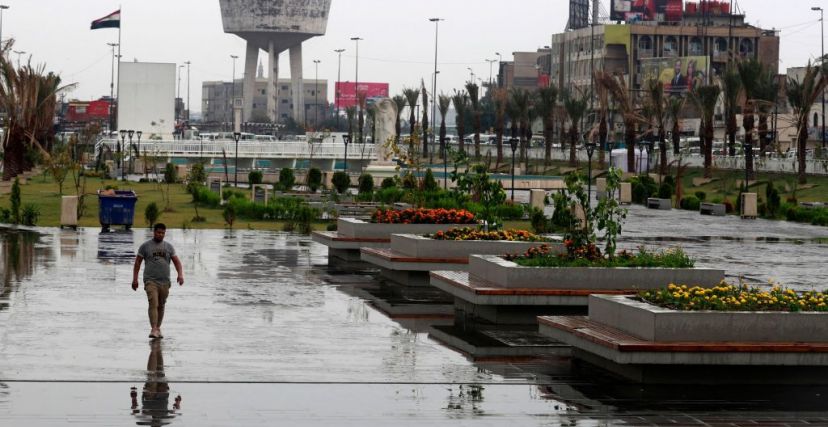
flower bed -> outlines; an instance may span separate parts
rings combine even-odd
[[[770,291],[744,285],[739,286],[723,283],[718,286],[711,288],[689,287],[685,285],[670,284],[667,288],[644,291],[639,296],[642,301],[661,307],[682,311],[700,311],[704,310],[721,311],[749,311],[794,312],[821,312],[828,311],[828,292],[819,292],[815,291],[799,292],[774,285]]]
[[[454,228],[444,231],[440,231],[434,234],[425,236],[435,240],[456,241],[478,241],[482,240],[491,241],[511,241],[534,242],[541,242],[548,241],[548,239],[536,235],[528,231],[516,229],[489,231],[484,231],[469,227],[464,227],[460,228]]]
[[[566,240],[564,243],[566,250],[565,254],[553,251],[546,245],[529,249],[524,255],[508,257],[507,259],[525,267],[604,267],[608,268],[625,267],[664,268],[691,268],[695,265],[693,261],[680,247],[656,252],[652,252],[641,247],[637,253],[622,250],[613,257],[609,257],[602,255],[599,248],[593,244],[576,245],[572,240]]]
[[[474,214],[466,210],[458,209],[421,209],[390,210],[377,210],[372,216],[372,223],[404,224],[476,224]]]

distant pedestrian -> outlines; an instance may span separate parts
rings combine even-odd
[[[169,243],[164,241],[166,227],[162,222],[153,226],[153,238],[141,245],[136,256],[133,271],[132,290],[138,290],[138,274],[140,270],[142,261],[146,261],[143,277],[144,285],[148,300],[148,315],[151,328],[149,337],[155,339],[163,337],[160,329],[164,315],[165,305],[171,285],[169,263],[173,263],[177,272],[177,283],[183,287],[184,281],[183,268],[173,246]]]

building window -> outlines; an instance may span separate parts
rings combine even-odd
[[[739,53],[744,56],[744,55],[748,55],[752,54],[754,50],[753,47],[753,42],[749,39],[743,39],[740,41],[739,48]]]
[[[639,38],[638,48],[644,50],[651,50],[652,48],[652,39],[648,36],[646,35]]]
[[[678,44],[677,39],[673,36],[668,36],[664,42],[664,55],[678,55]]]
[[[284,91],[288,90],[288,86],[284,85],[282,85],[281,88],[281,90],[286,90]]]
[[[689,42],[689,52],[691,56],[698,55],[703,55],[703,47],[701,39],[698,37],[692,37]]]
[[[724,53],[727,52],[728,48],[728,44],[726,39],[720,37],[715,40],[716,51],[720,53]]]
[[[282,99],[281,103],[283,104],[287,104],[288,102],[288,100],[286,99]]]
[[[261,95],[265,95],[266,94],[266,90],[261,90]]]

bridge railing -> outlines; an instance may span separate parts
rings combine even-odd
[[[345,157],[345,144],[327,143],[289,142],[249,142],[239,141],[238,146],[238,156],[246,158],[309,158],[312,154],[315,159],[339,159]],[[233,141],[143,141],[139,143],[133,139],[133,143],[140,153],[166,157],[216,157],[224,154],[230,157],[235,157],[237,144]],[[350,144],[348,148],[348,157],[354,159],[363,157],[367,159],[376,159],[376,147],[372,144]],[[113,152],[117,151],[119,140],[109,139],[98,142],[96,152],[105,147]],[[130,145],[128,140],[125,145]]]

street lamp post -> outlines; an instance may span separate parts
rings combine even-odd
[[[646,174],[649,174],[651,160],[650,162],[651,157],[651,153],[653,150],[654,145],[654,141],[650,140],[645,143],[644,145],[647,154],[646,161]]]
[[[509,142],[512,153],[511,179],[511,201],[514,202],[515,190],[515,156],[519,143],[519,138],[510,138]]]
[[[348,146],[351,141],[351,136],[348,134],[346,134],[342,136],[344,145],[345,146],[344,163],[344,168],[346,174],[348,171]]]
[[[0,5],[0,48],[2,48],[2,15],[4,10],[9,9],[9,6],[7,5]]]
[[[432,158],[431,162],[433,163],[433,156],[434,146],[436,142],[437,133],[434,131],[436,122],[436,107],[437,101],[436,99],[437,95],[436,91],[437,77],[438,72],[437,68],[438,54],[439,26],[439,23],[445,19],[435,17],[428,20],[435,24],[435,39],[434,62],[434,71],[432,83],[432,99],[431,97],[432,105],[432,147],[430,151]],[[427,109],[427,106],[423,107]]]
[[[186,61],[185,63],[187,66],[187,101],[186,118],[188,126],[189,126],[190,118],[190,112],[191,108],[190,103],[190,69],[191,61]],[[183,140],[183,136],[182,134],[182,138]]]
[[[748,143],[744,143],[743,145],[745,154],[745,172],[744,191],[747,192],[749,180],[749,172],[748,168],[747,155],[748,153],[752,153],[752,144]]]
[[[447,190],[447,183],[448,179],[447,168],[448,157],[447,159],[448,142],[446,141],[442,141],[441,139],[442,145],[442,153],[444,161],[444,173],[443,177],[444,183],[444,190]]]
[[[821,7],[812,7],[811,10],[820,12],[821,31],[821,64],[824,70],[825,64],[824,36],[824,9]],[[825,124],[826,112],[826,103],[825,90],[823,90],[822,97],[822,135],[821,139],[822,143],[823,155],[826,147],[826,128]]]
[[[233,132],[233,138],[235,142],[235,156],[234,179],[234,185],[237,189],[238,185],[238,144],[241,136],[241,132]]]
[[[497,60],[491,59],[486,59],[490,66],[490,70],[489,87],[490,92],[492,88],[493,74],[493,64],[498,61]]]
[[[334,50],[338,55],[338,66],[337,79],[335,87],[335,93],[336,115],[336,122],[337,132],[340,128],[340,105],[339,100],[340,92],[341,70],[341,56],[345,49],[338,49]]]
[[[638,146],[639,153],[638,162],[638,166],[636,172],[636,173],[640,175],[641,174],[643,153],[645,148],[646,143],[643,139],[639,141]]]
[[[115,69],[114,65],[115,55],[115,48],[120,44],[116,43],[108,43],[106,44],[112,48],[111,71],[110,96],[110,101],[108,110],[109,116],[109,129],[111,132],[113,125],[113,115],[112,117],[114,102],[114,81]],[[2,9],[0,9],[0,14],[2,13]],[[0,16],[0,21],[3,20]],[[0,27],[2,26],[1,22],[0,23]],[[0,46],[2,46],[1,42]]]
[[[318,118],[319,106],[319,98],[318,93],[319,95],[318,86],[318,66],[321,62],[321,60],[314,60],[315,68],[315,115],[314,126],[318,132],[319,126]]]
[[[236,55],[230,55],[233,64],[232,69],[231,92],[231,98],[230,103],[231,109],[234,104],[235,100],[235,75],[236,61],[239,57]],[[228,118],[227,122],[229,123],[230,121]]]
[[[588,177],[587,188],[588,192],[587,203],[588,210],[591,209],[591,185],[592,181],[591,172],[591,163],[594,152],[596,148],[596,144],[594,142],[590,142],[585,145],[588,157]]]
[[[128,130],[127,132],[129,140],[129,147],[132,147],[133,143],[132,142],[135,131],[133,130]],[[122,180],[126,180],[125,175],[126,164],[122,162],[122,164],[121,170]],[[124,147],[124,156],[129,151],[127,146],[125,144]]]
[[[121,130],[119,132],[121,139],[121,140],[117,145],[117,152],[116,159],[117,163],[116,164],[118,168],[122,168],[121,158],[122,148],[125,144],[125,140],[127,135],[127,130]],[[116,177],[117,179],[117,174]]]
[[[499,87],[501,87],[500,78],[500,67],[502,63],[502,56],[499,52],[495,52],[495,54],[498,58],[499,71],[498,86]]]
[[[351,40],[355,42],[356,49],[355,52],[355,91],[354,91],[356,98],[357,112],[361,111],[361,105],[359,101],[359,91],[358,87],[359,83],[359,41],[364,40],[359,37],[352,37]],[[360,129],[358,129],[359,139],[358,143],[362,143],[362,130],[360,125]],[[347,143],[346,145],[346,152],[347,150]]]
[[[142,131],[138,130],[137,132],[136,130],[137,141],[137,145],[135,148],[135,157],[140,157],[140,152],[141,152],[140,148],[141,144]],[[133,174],[134,172],[134,164],[133,166]],[[146,167],[143,168],[146,170]],[[142,162],[144,161],[143,159]]]

